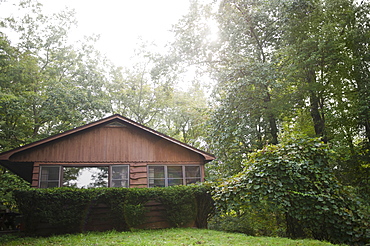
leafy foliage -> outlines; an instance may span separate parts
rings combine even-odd
[[[49,16],[43,15],[41,5],[35,4],[31,1],[21,1],[21,7],[30,10],[18,18],[8,18],[4,20],[6,27],[11,30],[16,31],[19,41],[16,47],[12,46],[6,38],[6,34],[1,33],[1,58],[0,69],[2,73],[1,77],[0,112],[0,123],[2,139],[0,150],[4,151],[74,127],[91,120],[100,118],[108,109],[103,88],[106,82],[104,65],[106,66],[104,59],[93,47],[97,39],[93,37],[88,38],[75,47],[67,44],[68,33],[74,22],[74,13],[70,11],[63,11],[57,15]]]
[[[18,210],[17,209],[17,205],[13,197],[12,193],[14,189],[26,189],[29,187],[29,183],[23,180],[19,177],[18,176],[11,173],[5,169],[4,168],[0,168],[0,173],[1,171],[0,178],[0,209],[3,210],[8,209],[14,211]]]
[[[256,209],[263,204],[267,204],[267,211],[271,216],[278,215],[284,217],[286,225],[286,234],[291,237],[311,236],[317,239],[330,241],[338,243],[366,243],[369,238],[369,232],[368,215],[364,214],[362,208],[359,204],[357,198],[341,186],[329,168],[329,154],[326,146],[315,139],[296,139],[277,145],[267,147],[250,155],[249,159],[244,162],[245,167],[244,171],[227,180],[216,187],[214,198],[218,207],[226,212],[250,209]]]

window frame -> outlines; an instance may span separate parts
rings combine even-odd
[[[155,187],[157,186],[151,186],[150,167],[163,167],[164,169],[164,177],[162,178],[152,178],[152,180],[163,180],[164,178],[164,187],[168,187],[173,185],[169,185],[169,180],[171,179],[168,174],[168,167],[177,167],[181,166],[182,168],[182,184],[180,185],[188,185],[186,181],[189,179],[194,179],[199,178],[199,182],[203,182],[202,171],[202,165],[192,164],[183,164],[179,165],[173,164],[165,164],[167,165],[159,164],[152,164],[147,166],[147,173],[148,187],[150,188]],[[186,174],[186,167],[199,167],[199,177],[187,177]],[[181,179],[179,178],[171,178],[174,179]]]
[[[60,168],[59,169],[58,177],[59,176],[58,182],[58,186],[56,187],[62,187],[63,183],[64,167],[108,167],[108,178],[107,187],[113,187],[112,184],[113,177],[112,172],[112,167],[125,166],[127,169],[127,177],[126,175],[127,181],[127,187],[121,187],[124,188],[129,188],[130,186],[130,165],[128,164],[123,164],[95,165],[83,165],[79,164],[73,165],[61,165],[59,164],[57,165],[41,164],[40,163],[39,168],[38,188],[42,188],[41,183],[46,181],[47,183],[51,182],[55,182],[57,180],[50,180],[52,181],[46,180],[42,180],[42,169],[46,167]],[[119,179],[121,180],[126,180],[124,179]],[[49,188],[53,188],[51,187],[46,187]]]

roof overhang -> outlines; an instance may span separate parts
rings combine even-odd
[[[33,164],[32,162],[13,162],[4,160],[0,160],[0,164],[9,170],[13,173],[19,176],[28,182],[32,183]]]

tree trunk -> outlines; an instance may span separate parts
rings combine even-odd
[[[322,111],[322,104],[318,95],[317,94],[315,87],[316,79],[315,75],[315,71],[312,69],[310,69],[307,74],[307,82],[310,86],[309,91],[310,108],[310,112],[314,125],[314,127],[315,133],[317,137],[321,137],[325,144],[328,140],[326,135],[326,131],[325,120],[324,115],[320,112],[320,108]]]
[[[289,213],[287,213],[285,214],[286,222],[286,233],[289,238],[294,238],[292,239],[300,238],[304,238],[305,236],[305,234],[298,220],[295,218],[289,215]]]
[[[270,144],[278,144],[278,129],[275,115],[271,112],[267,112],[267,116],[270,130],[271,138]],[[271,97],[267,86],[265,86],[266,94],[264,101],[267,104],[271,104]],[[271,106],[267,105],[266,104],[265,109],[270,110],[271,110]]]
[[[278,144],[278,130],[275,117],[271,114],[269,116],[269,121],[271,133],[272,138],[271,143],[274,144]]]

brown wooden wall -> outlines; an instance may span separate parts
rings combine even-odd
[[[203,164],[205,159],[201,155],[169,141],[138,128],[131,126],[120,127],[104,126],[94,127],[69,136],[17,153],[10,157],[10,161],[21,162],[32,162],[55,163],[59,162],[68,163],[101,163],[112,162],[121,163],[125,162],[132,163],[141,162],[145,163],[149,162],[168,163],[178,163],[182,162]]]

